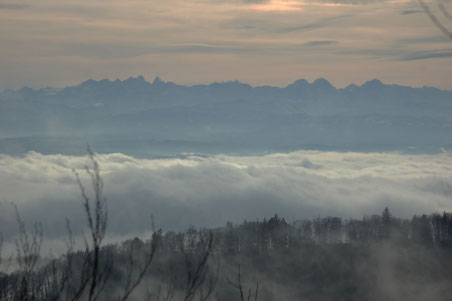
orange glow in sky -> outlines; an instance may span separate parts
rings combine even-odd
[[[262,11],[296,11],[301,10],[303,5],[304,5],[304,2],[293,0],[271,0],[267,3],[251,5],[250,7],[255,10]]]
[[[298,0],[271,0],[267,2],[262,4],[254,4],[249,6],[252,10],[261,11],[299,11],[303,9],[303,7],[308,5],[312,6],[333,7],[344,6],[344,4],[338,3],[321,3],[313,2],[311,3]]]

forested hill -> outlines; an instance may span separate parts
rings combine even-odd
[[[358,86],[353,84],[338,90],[325,79],[318,79],[310,83],[302,78],[283,88],[268,86],[255,87],[236,81],[189,86],[185,86],[163,81],[157,78],[151,83],[140,76],[123,80],[88,80],[79,85],[58,89],[49,87],[36,90],[24,88],[17,91],[7,90],[0,93],[0,153],[18,153],[33,150],[44,153],[73,153],[88,142],[99,152],[120,152],[132,154],[145,154],[150,149],[165,155],[183,152],[202,152],[206,153],[229,152],[239,153],[277,151],[288,151],[302,148],[307,149],[370,151],[398,150],[416,152],[437,152],[442,148],[451,148],[452,142],[452,92],[429,87],[417,88],[385,84],[375,79]]]
[[[98,300],[120,300],[124,293],[139,278],[138,284],[124,300],[198,300],[248,300],[248,294],[252,300],[403,300],[452,300],[452,214],[448,213],[416,216],[409,220],[394,218],[386,208],[382,214],[356,219],[343,219],[336,217],[327,217],[289,222],[277,216],[257,221],[246,221],[239,225],[228,224],[220,228],[198,230],[191,228],[184,232],[155,232],[151,240],[132,239],[119,244],[103,246],[100,250],[100,269],[102,274]],[[92,258],[89,251],[70,252],[66,255],[43,265],[31,273],[27,284],[28,294],[34,298],[25,300],[71,300],[65,296],[73,297],[90,278],[89,263]],[[23,286],[20,281],[23,274],[19,271],[0,275],[0,300],[19,300]],[[81,293],[76,299],[87,300],[88,289]]]

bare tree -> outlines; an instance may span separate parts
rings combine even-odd
[[[106,233],[108,212],[106,199],[103,194],[103,187],[104,185],[100,170],[99,164],[95,158],[93,153],[88,145],[87,149],[89,157],[91,163],[91,167],[85,165],[85,170],[91,180],[91,184],[95,197],[91,200],[87,193],[78,173],[73,170],[82,195],[84,208],[87,220],[91,238],[89,242],[85,239],[86,250],[84,255],[83,268],[81,272],[78,288],[69,300],[74,301],[83,297],[86,289],[88,289],[87,300],[93,301],[98,299],[105,287],[113,267],[113,254],[109,252],[105,252],[101,253],[101,245]],[[126,301],[142,281],[153,260],[160,242],[162,233],[160,229],[156,232],[152,215],[151,217],[153,234],[151,238],[151,242],[145,246],[144,254],[139,263],[136,259],[133,242],[129,245],[126,277],[124,285],[124,292],[117,300]],[[68,265],[72,265],[72,241],[68,245],[68,250],[67,259]],[[105,256],[103,258],[102,270],[101,268],[101,254]],[[88,269],[88,277],[85,276]],[[72,274],[69,270],[68,275]]]
[[[154,229],[150,244],[145,246],[143,262],[141,267],[137,267],[135,258],[134,245],[134,241],[131,242],[129,247],[128,256],[127,276],[126,278],[123,296],[118,299],[121,301],[125,301],[141,282],[145,274],[149,268],[151,264],[160,242],[161,236],[161,230],[155,231]]]
[[[166,285],[166,289],[165,294],[162,294],[162,287],[160,284],[158,287],[155,299],[157,301],[172,301],[175,293],[175,277],[173,273],[170,273],[169,281],[167,287]],[[146,301],[148,301],[152,300],[152,295],[148,289]]]
[[[185,262],[187,274],[187,279],[184,301],[191,301],[198,295],[200,301],[206,301],[212,293],[216,285],[218,279],[220,267],[219,260],[216,266],[215,272],[209,272],[209,268],[208,261],[212,254],[213,248],[213,236],[212,232],[204,233],[200,232],[199,235],[199,240],[198,244],[200,252],[198,255],[198,259],[197,264],[194,264],[191,254],[182,247],[185,257]]]
[[[0,271],[1,273],[2,259],[3,261],[2,257],[3,253],[2,255],[3,245],[3,236],[1,232],[0,233]]]
[[[226,278],[229,284],[235,288],[239,290],[240,295],[240,299],[241,301],[245,301],[245,297],[244,288],[245,290],[247,289],[243,287],[241,278],[241,274],[240,265],[238,265],[237,282],[232,281],[228,278]],[[258,298],[259,282],[256,282],[256,285],[254,293],[254,301],[257,301]],[[251,296],[252,294],[251,292],[251,288],[248,288],[248,292],[246,300],[250,301]]]
[[[14,203],[13,205],[15,209],[16,219],[19,228],[17,237],[15,241],[16,247],[16,260],[19,267],[20,275],[20,283],[18,284],[20,289],[19,298],[21,300],[32,300],[33,296],[30,284],[31,277],[40,256],[40,252],[43,236],[42,225],[39,223],[35,223],[32,232],[28,233],[25,224],[20,215],[17,207]]]
[[[107,225],[107,204],[106,199],[103,195],[103,188],[104,184],[101,175],[99,164],[95,159],[92,151],[88,145],[87,150],[92,166],[85,166],[85,170],[91,181],[92,188],[94,193],[94,198],[92,201],[86,192],[84,185],[83,186],[78,173],[73,169],[83,200],[83,204],[87,219],[91,238],[90,242],[85,240],[89,265],[90,267],[88,301],[96,300],[103,289],[108,278],[111,268],[112,262],[108,262],[103,266],[105,267],[102,271],[99,269],[100,261],[100,250],[103,239],[105,236]],[[81,296],[85,288],[84,286],[78,295]]]
[[[75,281],[74,276],[73,264],[74,258],[74,243],[72,231],[69,220],[65,219],[66,229],[68,233],[68,239],[65,240],[66,252],[60,260],[54,259],[47,267],[48,271],[50,268],[49,277],[52,282],[48,290],[52,294],[46,298],[53,301],[61,300],[65,293],[65,300],[75,300],[79,298],[81,294],[78,292],[84,289],[89,279],[88,277],[83,277],[78,281],[79,287],[77,291],[70,297],[71,287],[71,283]],[[87,274],[85,271],[82,275]],[[86,267],[83,269],[86,271]]]
[[[3,273],[2,262],[3,264],[3,257],[2,259],[3,253],[2,254],[3,248],[3,236],[1,232],[0,233],[0,299],[3,298],[3,293],[2,288],[4,287],[3,282],[4,278],[6,278],[4,274]]]

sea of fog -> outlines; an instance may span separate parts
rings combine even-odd
[[[95,159],[99,162],[104,183],[104,193],[108,203],[108,233],[111,238],[149,233],[151,228],[150,215],[154,216],[154,225],[165,230],[183,230],[192,225],[196,227],[208,227],[223,226],[228,220],[234,223],[272,217],[275,213],[289,221],[320,216],[360,217],[380,213],[384,207],[389,207],[394,215],[400,217],[410,217],[416,214],[452,211],[452,153],[422,154],[304,151],[251,156],[215,155],[186,155],[182,157],[152,159],[138,158],[120,153],[96,154]],[[74,171],[78,172],[89,196],[93,196],[93,191],[84,167],[91,164],[88,156],[48,155],[34,152],[19,156],[0,154],[0,228],[5,240],[11,240],[17,232],[17,226],[13,203],[17,205],[22,218],[30,228],[33,221],[42,223],[46,239],[57,240],[66,236],[65,219],[70,220],[74,234],[81,234],[86,224],[80,189],[77,184]]]

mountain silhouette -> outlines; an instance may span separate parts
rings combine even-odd
[[[78,85],[57,89],[49,87],[36,90],[25,87],[17,91],[5,90],[0,95],[0,152],[14,153],[35,150],[58,152],[72,152],[67,145],[82,141],[102,144],[99,149],[107,151],[126,151],[134,153],[152,147],[160,149],[162,153],[196,152],[252,152],[285,151],[300,148],[363,151],[395,150],[399,151],[432,152],[450,148],[452,144],[452,92],[430,87],[417,88],[385,84],[377,79],[370,80],[360,86],[352,84],[343,89],[338,89],[325,79],[320,78],[310,83],[302,78],[285,87],[260,86],[254,87],[236,80],[200,85],[186,86],[164,81],[157,76],[151,83],[141,76],[120,80],[87,80]]]

